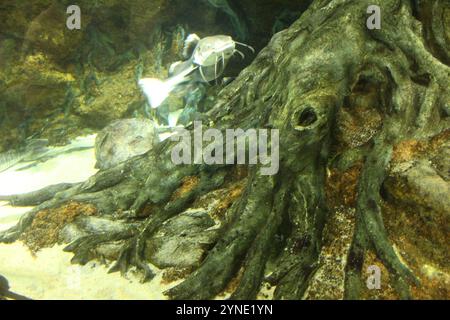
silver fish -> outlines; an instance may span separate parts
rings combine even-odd
[[[42,154],[46,152],[46,148],[48,141],[44,139],[34,139],[27,142],[25,146],[17,149],[9,150],[0,154],[0,173],[22,162],[27,161]]]
[[[77,138],[67,145],[59,147],[48,147],[48,140],[44,139],[32,139],[27,142],[25,146],[14,150],[10,150],[0,154],[0,173],[12,167],[21,163],[25,165],[17,169],[17,171],[28,169],[30,167],[34,166],[40,162],[44,162],[63,154],[94,148],[94,136],[89,136],[87,137]]]
[[[190,57],[185,61],[180,61],[173,63],[169,69],[169,78],[165,80],[150,78],[144,78],[139,80],[139,85],[147,98],[149,103],[152,108],[158,108],[167,98],[171,92],[181,85],[186,83],[193,82],[208,83],[217,79],[222,75],[231,57],[236,53],[245,58],[244,54],[236,48],[237,44],[248,48],[254,53],[254,49],[250,46],[233,40],[231,36],[222,35],[212,36],[201,39],[196,34],[191,34],[186,38],[183,54],[186,57]]]

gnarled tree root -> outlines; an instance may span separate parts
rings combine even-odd
[[[361,275],[366,250],[373,250],[391,273],[393,284],[401,298],[410,298],[409,285],[417,283],[417,279],[398,257],[390,242],[382,220],[380,191],[388,172],[393,146],[401,140],[416,138],[428,138],[450,127],[448,114],[450,73],[448,46],[445,41],[442,17],[427,21],[429,13],[444,7],[444,1],[434,1],[434,5],[412,0],[378,0],[384,18],[382,30],[368,30],[365,26],[365,9],[374,3],[370,0],[315,0],[304,14],[288,29],[277,34],[251,65],[217,97],[214,107],[206,116],[210,125],[220,129],[237,128],[275,128],[280,130],[280,170],[276,176],[263,176],[259,174],[260,165],[249,167],[249,175],[245,191],[228,210],[220,228],[220,237],[198,268],[181,283],[166,292],[173,299],[210,299],[223,291],[234,277],[239,282],[230,299],[253,299],[257,296],[264,280],[276,286],[274,299],[302,299],[317,268],[325,223],[330,213],[324,191],[328,165],[337,144],[335,135],[337,110],[350,104],[348,97],[357,88],[373,85],[380,94],[366,105],[381,116],[382,126],[360,148],[368,151],[358,183],[356,202],[356,227],[345,270],[345,298],[359,299],[362,286]],[[105,242],[121,240],[125,242],[118,259],[110,271],[126,272],[131,265],[143,271],[145,281],[153,276],[144,254],[146,242],[164,222],[187,209],[196,198],[221,186],[232,166],[176,165],[171,162],[171,142],[166,142],[146,154],[132,159],[114,168],[100,172],[85,182],[71,186],[57,186],[32,195],[7,199],[19,204],[38,204],[11,229],[0,233],[0,242],[16,241],[22,232],[29,228],[36,214],[41,210],[55,208],[70,200],[93,203],[103,216],[131,224],[124,232],[90,235],[71,244],[65,249],[75,253],[73,262],[82,263],[89,261],[95,248]],[[190,176],[198,177],[199,183],[183,194],[173,197],[183,178]],[[51,197],[48,190],[53,190],[57,193]],[[424,27],[427,37],[420,32]]]

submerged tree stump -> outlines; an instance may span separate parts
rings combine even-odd
[[[346,267],[345,298],[358,298],[361,290],[361,276],[364,253],[372,249],[391,273],[392,282],[402,299],[410,297],[409,286],[418,282],[414,274],[400,261],[389,240],[381,216],[381,190],[391,159],[394,145],[404,140],[429,138],[449,129],[450,79],[450,52],[443,12],[449,9],[447,1],[367,0],[316,0],[302,16],[288,29],[276,34],[251,65],[243,71],[237,79],[222,91],[206,117],[210,126],[223,130],[230,128],[275,128],[280,130],[280,171],[272,176],[259,175],[260,165],[249,166],[244,190],[227,210],[227,219],[221,224],[218,238],[200,265],[181,283],[168,291],[167,295],[174,299],[201,299],[212,298],[222,291],[239,272],[240,280],[232,295],[233,300],[255,298],[264,280],[276,286],[274,299],[301,299],[315,270],[322,244],[322,233],[330,212],[325,191],[327,172],[337,149],[336,128],[338,111],[355,112],[357,104],[363,104],[378,121],[354,148],[359,157],[350,158],[350,166],[360,163],[354,204],[356,211],[356,228]],[[92,258],[91,252],[102,243],[121,240],[125,241],[112,271],[125,271],[132,265],[143,270],[147,279],[153,274],[145,260],[146,241],[169,219],[183,212],[198,198],[208,192],[219,188],[230,179],[235,166],[174,165],[171,160],[172,143],[167,141],[145,155],[136,157],[111,169],[101,171],[87,181],[58,192],[24,216],[18,225],[0,235],[2,242],[15,241],[31,224],[38,211],[57,207],[69,201],[87,202],[96,206],[103,216],[121,220],[130,227],[118,232],[105,232],[80,238],[65,249],[74,253],[74,262],[85,263]],[[369,30],[366,26],[367,7],[378,4],[382,11],[382,29]],[[185,177],[196,177],[197,183],[173,198]],[[274,270],[265,280],[266,267],[270,257]],[[151,214],[145,214],[148,207],[152,207]],[[282,234],[284,241],[276,240]]]

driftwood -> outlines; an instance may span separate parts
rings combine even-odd
[[[228,210],[229,219],[221,226],[219,238],[199,267],[181,283],[166,293],[173,299],[202,299],[215,297],[241,271],[240,281],[231,298],[238,299],[255,298],[264,279],[277,286],[273,297],[280,299],[301,299],[316,268],[321,246],[322,232],[330,212],[326,205],[325,184],[327,168],[335,141],[334,130],[338,109],[349,107],[348,96],[353,95],[370,96],[368,101],[382,119],[382,125],[362,150],[363,165],[357,189],[356,210],[356,228],[346,268],[345,298],[358,298],[361,286],[361,268],[365,251],[372,249],[389,270],[396,288],[402,298],[410,297],[409,286],[417,282],[416,277],[402,264],[389,241],[381,217],[380,192],[392,154],[393,147],[398,141],[431,137],[449,128],[448,112],[450,97],[450,47],[445,35],[443,12],[446,1],[369,0],[316,0],[290,28],[275,35],[250,66],[232,83],[219,94],[213,108],[207,115],[208,123],[216,128],[276,128],[280,130],[280,169],[278,175],[264,176],[259,174],[260,165],[249,166],[246,189]],[[75,253],[74,262],[84,263],[93,257],[89,253],[104,242],[124,240],[123,248],[112,270],[126,271],[131,264],[143,270],[148,279],[153,274],[144,258],[145,242],[166,221],[186,210],[197,197],[222,186],[234,166],[176,165],[171,162],[172,142],[166,142],[147,154],[132,159],[114,168],[102,171],[85,182],[61,191],[26,214],[17,226],[0,234],[2,242],[16,241],[31,224],[37,212],[59,206],[68,201],[88,202],[96,206],[103,216],[132,222],[127,230],[86,236],[69,245],[66,249]],[[366,26],[367,7],[377,3],[382,9],[382,29],[369,30]],[[278,254],[275,271],[265,279],[265,268],[279,233],[286,238],[276,249]],[[172,197],[184,177],[197,177],[199,182],[191,189],[177,198]],[[151,215],[142,218],[141,214],[149,204],[155,207]],[[375,94],[367,95],[370,89]]]

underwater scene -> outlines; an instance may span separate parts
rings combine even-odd
[[[404,300],[446,300],[450,298],[450,0],[165,0],[1,0],[0,5],[0,300]]]

